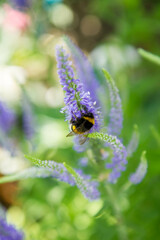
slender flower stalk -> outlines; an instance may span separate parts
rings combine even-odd
[[[109,184],[106,185],[107,194],[110,199],[110,201],[112,204],[113,209],[117,222],[118,238],[120,240],[128,240],[127,231],[127,229],[125,225],[122,213],[122,210],[119,203],[118,198],[113,190]]]

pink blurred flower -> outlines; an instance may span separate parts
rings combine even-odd
[[[27,14],[14,9],[10,6],[6,4],[5,3],[4,8],[5,12],[3,21],[2,23],[4,27],[8,29],[13,30],[25,31],[30,24],[31,23],[30,18],[31,17]]]

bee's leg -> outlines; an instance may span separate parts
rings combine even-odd
[[[76,120],[77,120],[77,116],[73,113],[72,113],[75,119]],[[71,119],[71,123],[75,121]]]
[[[82,105],[82,107],[85,111],[87,114],[88,111],[87,107],[84,105]]]

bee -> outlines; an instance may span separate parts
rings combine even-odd
[[[75,121],[74,119],[71,119],[70,124],[71,122],[71,131],[66,137],[77,135],[81,136],[80,137],[79,140],[79,144],[82,145],[87,139],[87,137],[84,137],[83,134],[86,133],[94,126],[95,122],[94,115],[91,113],[85,113],[87,114],[82,114],[80,118],[75,117]]]

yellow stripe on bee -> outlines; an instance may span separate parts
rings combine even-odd
[[[88,121],[94,125],[95,123],[94,118],[87,117],[83,116],[84,119]]]
[[[79,132],[74,124],[72,127],[72,131],[77,134],[83,134],[85,132]]]

